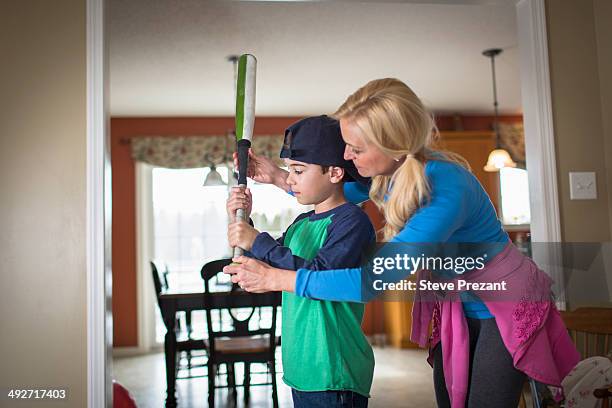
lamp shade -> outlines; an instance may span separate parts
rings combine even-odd
[[[227,184],[223,181],[221,174],[216,170],[215,166],[211,166],[211,170],[210,171],[207,175],[204,182],[204,186],[222,186]]]
[[[516,167],[517,165],[512,159],[509,154],[505,149],[498,148],[493,150],[489,155],[486,165],[484,166],[484,170],[488,172],[496,172],[505,167]]]

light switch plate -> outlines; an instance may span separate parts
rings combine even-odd
[[[570,188],[570,200],[584,200],[597,199],[596,176],[595,172],[569,172]]]

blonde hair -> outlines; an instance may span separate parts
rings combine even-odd
[[[459,164],[469,170],[469,165],[465,159],[457,154],[436,148],[435,144],[440,136],[432,114],[427,110],[419,98],[408,86],[398,79],[386,78],[371,81],[351,95],[346,100],[333,115],[337,120],[344,119],[358,126],[365,136],[366,142],[374,145],[384,153],[395,159],[404,158],[402,163],[392,176],[378,175],[373,177],[369,195],[371,199],[383,213],[386,221],[384,229],[384,237],[387,241],[398,233],[418,208],[426,204],[430,198],[431,190],[425,175],[425,162],[430,159],[445,160]],[[388,200],[383,199],[388,193]]]

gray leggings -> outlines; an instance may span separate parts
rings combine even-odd
[[[523,385],[526,378],[525,374],[514,368],[511,357],[504,345],[494,318],[480,320],[467,318],[470,341],[470,378],[468,383],[467,408],[516,408],[518,404]],[[441,344],[438,344],[433,351],[434,355],[433,380],[438,407],[446,408],[451,406],[444,378]]]

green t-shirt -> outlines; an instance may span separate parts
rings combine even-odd
[[[363,333],[361,326],[365,305],[360,303],[323,301],[304,298],[291,293],[284,292],[282,296],[282,358],[285,383],[296,390],[305,391],[350,390],[369,397],[374,367],[374,358],[372,349]],[[339,264],[333,265],[333,259],[346,263],[347,256],[354,257],[353,263],[359,263],[364,247],[347,248],[343,243],[367,242],[371,239],[354,240],[351,234],[363,234],[363,226],[357,224],[366,221],[373,235],[373,230],[366,217],[357,214],[362,211],[351,204],[346,204],[321,214],[311,214],[298,220],[288,228],[283,240],[283,245],[291,250],[292,255],[308,260],[314,260],[322,249],[328,258],[325,265],[328,269],[350,266]],[[340,250],[336,258],[329,254]]]

